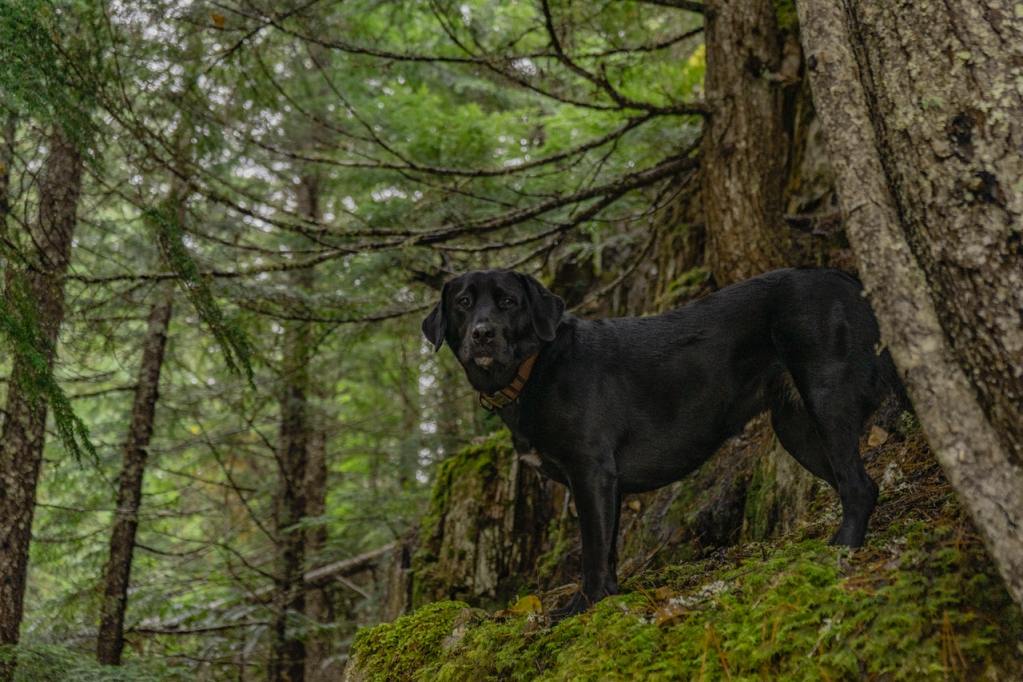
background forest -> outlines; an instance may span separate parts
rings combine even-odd
[[[870,469],[883,484],[877,554],[858,554],[849,571],[890,571],[890,593],[873,584],[873,605],[926,604],[916,616],[882,618],[849,627],[848,637],[874,637],[884,618],[912,659],[907,678],[1015,674],[1023,640],[1023,25],[1010,3],[886,3],[685,0],[0,0],[0,679],[340,679],[357,627],[391,620],[419,605],[440,635],[418,622],[360,635],[367,679],[610,675],[609,670],[557,668],[558,639],[518,651],[528,616],[575,578],[577,550],[569,497],[540,479],[497,432],[500,422],[478,409],[475,396],[449,352],[438,353],[419,334],[444,280],[469,268],[512,267],[541,277],[578,315],[649,315],[776,266],[841,266],[866,284],[916,414],[889,405],[863,443]],[[635,518],[622,533],[655,627],[682,627],[676,591],[693,587],[692,576],[642,573],[693,560],[709,573],[763,554],[788,532],[810,540],[791,575],[813,575],[813,565],[839,566],[833,584],[850,579],[812,523],[834,513],[834,499],[786,463],[764,423],[757,423],[700,472],[698,482],[628,502]],[[787,652],[750,653],[701,621],[693,660],[710,679],[784,668]],[[800,655],[835,653],[821,665],[831,678],[890,675],[880,646],[849,658],[825,621],[842,622],[836,610],[805,624],[813,633]],[[481,621],[480,611],[436,599],[506,611],[463,643],[439,645],[454,627]],[[495,636],[529,671],[473,659]],[[464,661],[445,671],[428,667],[457,649]],[[390,660],[381,649],[416,653],[416,662]]]

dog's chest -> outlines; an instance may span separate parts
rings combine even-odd
[[[501,409],[499,414],[511,433],[514,448],[520,460],[549,477],[559,481],[564,478],[561,472],[561,466],[557,460],[541,452],[531,440],[521,422],[520,404],[516,402]]]
[[[522,427],[521,420],[521,408],[519,402],[516,401],[500,409],[498,413],[502,420],[510,430],[515,450],[519,455],[523,455],[535,452],[534,448],[528,436]]]

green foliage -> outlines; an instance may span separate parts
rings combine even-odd
[[[779,28],[784,31],[798,31],[798,17],[794,1],[792,0],[774,0],[774,8]]]
[[[0,15],[0,103],[11,110],[29,114],[43,121],[52,121],[62,126],[69,137],[83,148],[88,147],[96,131],[92,116],[96,102],[96,87],[99,77],[98,49],[94,39],[103,34],[93,26],[83,31],[83,24],[96,23],[102,16],[101,5],[91,0],[56,2],[48,0],[4,0]]]
[[[195,625],[198,635],[133,635],[132,662],[172,656],[211,679],[234,678],[239,655],[261,675],[272,611],[249,597],[273,583],[276,444],[286,327],[302,323],[309,332],[310,417],[322,424],[328,483],[325,509],[295,526],[305,532],[327,531],[325,543],[305,558],[311,568],[352,557],[406,535],[429,507],[428,528],[439,523],[434,480],[454,481],[469,471],[486,474],[507,434],[451,458],[474,435],[489,432],[452,356],[426,349],[418,333],[419,312],[435,300],[437,279],[469,267],[553,267],[571,254],[600,263],[610,275],[624,252],[646,238],[651,200],[666,196],[673,179],[628,193],[593,219],[544,237],[543,232],[568,223],[590,202],[570,203],[493,232],[476,230],[481,222],[647,168],[696,140],[699,120],[623,109],[552,57],[538,4],[470,0],[465,3],[380,2],[300,3],[281,8],[255,4],[241,11],[173,0],[107,3],[90,0],[8,0],[0,11],[0,105],[17,115],[7,224],[14,242],[39,209],[35,176],[41,131],[62,124],[93,161],[84,179],[57,362],[50,388],[62,389],[96,445],[97,467],[66,467],[49,443],[35,511],[23,644],[78,640],[95,626],[104,563],[147,310],[168,269],[191,305],[175,305],[144,485],[127,622]],[[669,42],[697,26],[700,18],[640,3],[609,3],[593,9],[552,2],[564,45],[595,73],[603,73],[626,96],[658,105],[700,96],[703,66],[698,37]],[[357,592],[334,586],[337,654],[368,608]],[[318,218],[301,201],[302,180],[315,178]],[[451,228],[463,231],[429,245],[407,237]],[[629,125],[628,132],[588,149],[583,147]],[[534,85],[528,88],[500,73],[505,68]],[[54,407],[58,431],[64,430],[65,409]],[[18,335],[13,312],[0,322]],[[42,348],[25,341],[23,353]]]
[[[154,231],[165,264],[176,274],[182,289],[188,297],[196,311],[207,326],[220,348],[230,371],[243,374],[251,382],[253,375],[251,360],[252,349],[248,339],[237,323],[227,319],[212,292],[208,280],[201,272],[198,265],[184,244],[184,232],[168,202],[163,207],[147,211],[144,218]]]
[[[959,527],[910,521],[891,530],[883,547],[852,553],[810,540],[762,550],[752,547],[736,561],[704,560],[641,575],[629,584],[633,592],[602,601],[593,610],[549,628],[530,627],[524,618],[490,619],[468,627],[462,639],[447,652],[401,658],[406,636],[424,624],[422,614],[445,613],[451,618],[431,620],[431,642],[444,640],[443,628],[464,605],[440,602],[358,638],[354,651],[358,666],[373,679],[387,669],[378,655],[380,642],[387,642],[393,657],[385,663],[402,671],[403,679],[433,680],[488,679],[502,680],[645,679],[821,680],[876,678],[898,680],[977,678],[986,673],[1002,680],[1021,673],[1015,649],[1023,632],[1023,621],[975,537],[966,538]]]
[[[140,662],[132,661],[120,666],[99,665],[91,656],[65,647],[53,645],[41,646],[0,647],[0,661],[16,658],[17,666],[13,682],[175,682],[192,678],[186,671],[169,667],[157,661]]]
[[[34,404],[44,400],[51,409],[58,436],[66,451],[79,461],[84,453],[95,459],[96,453],[90,440],[88,427],[73,409],[66,395],[55,379],[48,357],[52,357],[55,350],[40,328],[37,308],[29,291],[23,272],[11,268],[7,274],[7,285],[4,295],[0,300],[0,336],[16,358],[14,366],[22,371],[11,375],[21,383],[19,387],[27,393],[28,400]]]

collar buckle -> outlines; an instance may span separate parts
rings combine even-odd
[[[520,366],[514,379],[508,386],[492,394],[479,393],[479,404],[489,412],[494,412],[511,404],[517,400],[527,381],[537,358],[538,354],[532,354]]]

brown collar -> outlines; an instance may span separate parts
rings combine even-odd
[[[485,409],[492,412],[513,403],[519,396],[529,378],[538,355],[534,354],[524,360],[517,371],[517,375],[508,386],[492,394],[479,393],[479,403]]]

